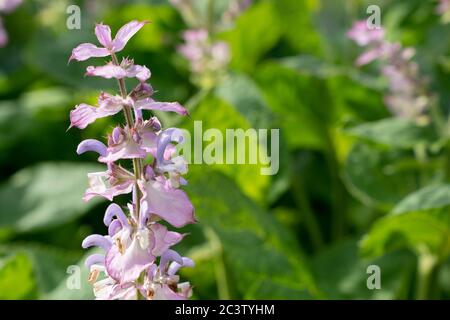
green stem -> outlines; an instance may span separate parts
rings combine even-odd
[[[309,200],[301,183],[298,179],[294,179],[292,183],[293,189],[295,193],[295,201],[298,207],[301,211],[306,224],[307,230],[311,239],[312,244],[315,250],[318,251],[323,247],[323,240],[320,228],[316,218],[312,209],[311,208]]]
[[[210,38],[214,31],[214,0],[209,0],[208,5],[208,9],[207,24],[207,28],[209,36]]]
[[[214,249],[215,253],[215,262],[214,264],[215,268],[215,272],[218,294],[219,299],[223,300],[227,300],[231,299],[229,284],[226,267],[223,254],[223,250],[221,242],[217,235],[212,229],[208,227],[209,228],[205,228],[205,234],[211,245]]]
[[[420,253],[418,260],[418,280],[417,299],[422,300],[431,299],[431,294],[434,272],[437,266],[437,260],[435,256],[431,254],[427,253]]]
[[[326,137],[328,146],[326,154],[326,160],[327,162],[331,180],[331,191],[332,213],[332,238],[336,240],[341,239],[344,233],[345,229],[345,218],[344,214],[343,201],[342,186],[340,182],[339,173],[339,167],[336,155],[334,144],[329,132],[328,131]]]
[[[135,178],[135,182],[134,187],[136,191],[136,201],[135,206],[136,209],[135,216],[137,220],[139,218],[140,210],[140,200],[142,195],[139,189],[138,183],[137,181],[142,177],[143,165],[142,159],[138,158],[132,159],[133,165],[133,169]],[[123,108],[125,118],[128,128],[134,128],[135,124],[132,111],[130,105],[124,105]],[[122,98],[126,99],[128,94],[127,93],[125,82],[123,78],[117,80],[120,92]],[[119,65],[119,63],[115,53],[111,53],[112,61],[115,65]]]

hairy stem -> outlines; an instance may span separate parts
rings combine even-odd
[[[135,182],[134,187],[136,191],[135,211],[136,219],[140,218],[139,217],[140,211],[140,200],[142,196],[137,181],[141,178],[143,169],[143,164],[142,159],[136,158],[132,159],[133,165],[133,169],[135,178]],[[127,125],[130,129],[134,127],[135,123],[132,111],[130,106],[124,104],[123,109],[126,122]],[[125,82],[123,78],[117,80],[121,96],[125,99],[127,96],[127,92]],[[115,65],[119,65],[119,63],[115,53],[111,53],[112,61]]]

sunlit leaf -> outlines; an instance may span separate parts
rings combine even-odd
[[[9,256],[4,257],[0,257],[0,299],[29,299],[34,297],[36,285],[33,275],[32,265],[30,260],[25,254],[19,254],[13,255],[8,252]]]
[[[277,17],[275,13],[272,1],[260,1],[251,7],[240,16],[237,20],[235,28],[223,34],[222,37],[230,44],[232,53],[232,60],[231,65],[237,69],[242,70],[251,70],[262,56],[265,53],[273,47],[280,38],[280,28]]]
[[[407,247],[414,250],[419,251],[425,248],[438,257],[445,258],[450,254],[450,218],[449,209],[450,203],[449,199],[450,191],[450,186],[446,185],[437,185],[423,188],[409,195],[396,206],[389,215],[377,221],[369,232],[364,238],[362,244],[362,252],[368,255],[380,255],[387,251],[397,247]]]
[[[349,134],[364,140],[373,142],[390,147],[397,148],[412,148],[417,145],[432,141],[433,135],[429,127],[421,127],[409,120],[400,118],[388,118],[375,122],[365,123],[347,130]]]

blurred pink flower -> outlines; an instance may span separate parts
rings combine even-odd
[[[22,0],[1,0],[0,3],[0,13],[8,14],[15,10],[22,2]],[[3,21],[1,17],[0,18],[0,47],[4,47],[8,42],[9,38],[5,28],[4,27]]]
[[[384,99],[385,103],[390,111],[397,116],[414,120],[421,121],[426,118],[424,115],[428,107],[429,101],[428,97],[424,94],[424,85],[418,73],[418,65],[411,60],[415,52],[414,48],[404,48],[398,43],[390,43],[384,39],[384,33],[383,29],[378,29],[370,30],[367,26],[365,21],[357,21],[347,33],[348,37],[353,40],[360,46],[367,48],[356,60],[355,65],[362,66],[378,60],[382,63],[381,74],[388,80],[389,86],[389,92]]]
[[[190,62],[190,66],[192,73],[201,74],[209,72],[212,73],[219,71],[225,68],[230,59],[230,52],[228,44],[225,42],[221,41],[210,43],[208,32],[204,29],[200,29],[196,30],[188,30],[184,32],[183,36],[185,43],[179,46],[178,49],[179,53]]]
[[[384,40],[384,30],[381,28],[370,29],[367,24],[366,20],[355,21],[351,29],[347,32],[347,36],[351,39],[355,41],[359,46],[366,46],[370,44],[378,43]]]

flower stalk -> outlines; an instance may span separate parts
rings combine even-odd
[[[146,82],[152,74],[147,67],[134,64],[133,60],[125,58],[119,63],[116,53],[122,50],[131,37],[148,22],[132,21],[121,27],[113,40],[109,26],[97,24],[95,30],[96,35],[103,48],[86,42],[73,49],[70,60],[83,61],[93,57],[111,57],[111,62],[99,67],[89,66],[85,75],[117,79],[120,95],[112,95],[103,91],[98,98],[98,106],[79,104],[70,113],[71,127],[83,129],[99,118],[110,116],[122,111],[126,121],[125,126],[116,126],[108,136],[108,146],[95,139],[88,139],[81,142],[76,150],[79,155],[90,150],[99,154],[98,161],[107,165],[107,171],[89,173],[89,186],[84,197],[85,202],[98,195],[112,201],[115,196],[132,193],[132,200],[125,209],[112,202],[105,211],[104,223],[108,228],[108,236],[94,234],[85,238],[81,247],[101,247],[105,254],[92,254],[86,260],[86,265],[90,270],[89,282],[93,284],[94,293],[97,299],[188,299],[193,292],[189,282],[179,282],[178,270],[182,267],[193,267],[194,261],[180,255],[170,247],[181,241],[185,235],[170,230],[158,221],[164,220],[170,225],[179,228],[195,222],[194,209],[187,195],[180,187],[188,182],[181,176],[187,173],[187,162],[180,156],[176,156],[176,144],[183,144],[183,135],[178,128],[163,129],[157,117],[144,118],[143,110],[157,110],[177,113],[184,116],[188,114],[186,109],[177,102],[158,102],[153,99],[153,87]],[[136,78],[139,84],[128,94],[124,78]],[[132,160],[133,173],[120,165],[123,160]],[[149,163],[144,162],[149,158],[153,160]]]

